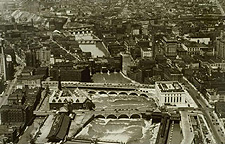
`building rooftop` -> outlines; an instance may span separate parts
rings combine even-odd
[[[86,94],[81,90],[77,89],[73,90],[74,89],[63,89],[62,91],[58,90],[54,91],[52,95],[49,100],[49,103],[65,103],[69,102],[74,103],[84,103],[88,98]]]
[[[35,75],[29,76],[31,75],[27,76],[22,76],[18,77],[18,80],[32,80],[43,79],[44,75]]]
[[[141,51],[152,51],[152,48],[148,47],[149,48],[145,47],[140,48],[143,50]]]
[[[184,92],[184,90],[180,83],[176,81],[161,81],[156,83],[160,89],[161,92]]]

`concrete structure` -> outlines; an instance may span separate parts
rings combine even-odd
[[[196,105],[188,93],[179,82],[175,81],[159,81],[161,82],[156,82],[155,86],[156,92],[156,96],[159,100],[159,105],[161,106],[169,104],[170,105],[174,105],[183,107],[187,107],[194,106]]]

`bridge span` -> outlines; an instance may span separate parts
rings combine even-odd
[[[146,89],[154,89],[155,87],[155,85],[142,84],[134,83],[125,84],[117,83],[87,83],[83,82],[67,81],[62,81],[61,83],[62,87],[65,87],[70,88],[68,87],[75,88],[79,88],[96,89],[102,89],[113,90],[111,89],[120,90],[129,90]],[[43,81],[42,84],[43,87],[47,87],[47,86],[51,88],[57,88],[58,86],[58,81]]]

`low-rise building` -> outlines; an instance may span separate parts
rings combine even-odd
[[[25,66],[21,74],[23,76],[29,76],[34,75],[35,68],[33,67],[26,66],[26,68]]]
[[[183,75],[177,68],[173,68],[169,67],[170,68],[165,68],[164,71],[164,79],[171,81],[180,81],[182,79]]]
[[[51,109],[56,109],[58,110],[65,105],[68,105],[72,110],[75,109],[91,109],[95,106],[94,105],[88,97],[87,94],[84,93],[84,91],[77,89],[71,90],[73,89],[65,89],[61,90],[57,90],[53,92],[49,99],[50,110]]]
[[[69,129],[70,123],[70,117],[64,114],[59,114],[61,115],[57,115],[54,121],[50,131],[47,137],[49,140],[50,141],[55,142],[59,142],[57,141],[63,140],[67,133]]]
[[[21,89],[16,89],[10,96],[9,94],[8,100],[8,104],[11,105],[16,105],[14,104],[19,105],[23,105],[25,101],[25,94],[23,90]]]
[[[23,122],[26,123],[29,116],[28,114],[27,116],[27,107],[22,105],[3,105],[1,108],[1,120],[2,124],[8,124],[19,123]]]
[[[41,82],[44,78],[44,75],[33,75],[29,76],[22,76],[18,77],[17,84],[17,88],[21,89],[25,87],[26,86],[28,86],[30,88],[41,87]]]
[[[17,129],[14,128],[7,125],[0,125],[0,136],[2,136],[0,139],[0,144],[1,142],[5,143],[4,142],[6,143],[15,142],[15,141],[17,137]]]

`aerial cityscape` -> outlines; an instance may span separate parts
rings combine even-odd
[[[0,0],[0,144],[225,144],[225,0],[220,0]]]

